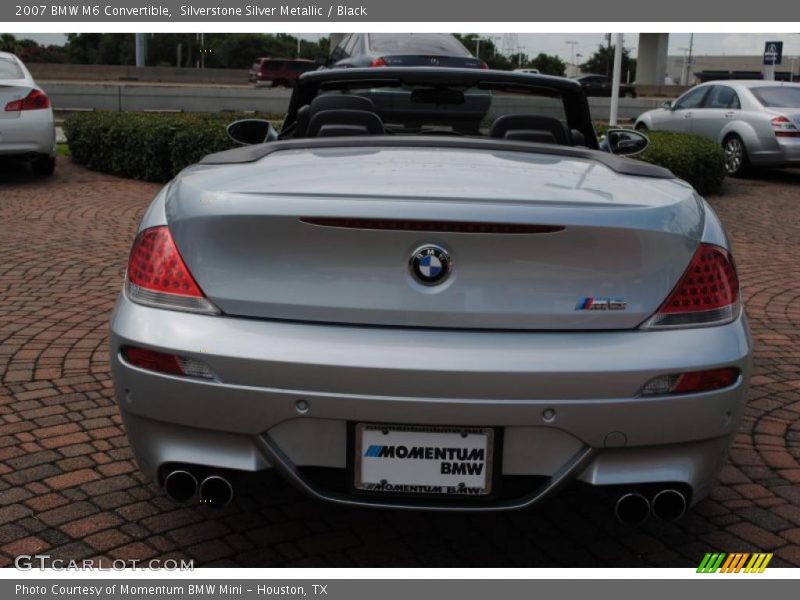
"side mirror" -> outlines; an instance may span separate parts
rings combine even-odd
[[[667,110],[672,110],[673,106],[672,101],[670,100],[666,100],[659,106]]]
[[[264,143],[277,140],[279,136],[277,132],[269,121],[260,119],[243,119],[230,123],[227,127],[227,135],[235,142],[242,145],[251,145]]]
[[[638,154],[644,151],[649,146],[649,140],[647,136],[640,132],[626,129],[608,129],[601,144],[601,148],[613,154],[623,156],[630,156]]]

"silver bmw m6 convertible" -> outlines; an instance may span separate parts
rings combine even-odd
[[[111,350],[117,398],[139,466],[176,501],[226,504],[238,483],[273,469],[306,494],[339,505],[465,511],[499,511],[535,506],[572,481],[604,488],[621,520],[674,519],[710,492],[740,419],[750,370],[751,345],[731,249],[716,214],[691,186],[659,167],[621,155],[641,152],[648,139],[638,132],[612,130],[598,143],[581,87],[571,80],[519,73],[433,68],[377,68],[317,71],[300,77],[280,134],[265,121],[239,121],[228,128],[232,137],[249,145],[209,156],[176,176],[154,199],[133,242],[124,287],[111,322]]]

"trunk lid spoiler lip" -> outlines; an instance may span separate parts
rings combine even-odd
[[[252,163],[282,150],[295,150],[329,148],[351,148],[355,147],[374,148],[387,148],[410,147],[522,152],[588,160],[600,163],[618,174],[663,179],[672,179],[676,178],[668,169],[637,160],[620,157],[602,151],[570,146],[478,138],[460,139],[424,138],[418,136],[389,135],[321,138],[307,138],[276,141],[237,148],[207,155],[198,162],[202,165],[228,165]]]

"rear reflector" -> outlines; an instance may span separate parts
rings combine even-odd
[[[378,230],[412,231],[487,234],[531,234],[552,233],[564,230],[564,226],[539,225],[504,223],[469,222],[378,219],[301,217],[300,221],[304,223],[321,226],[344,228]]]
[[[739,291],[739,280],[732,257],[724,248],[712,244],[700,243],[687,269],[667,299],[658,310],[642,327],[647,329],[692,327],[716,325],[727,323],[737,318],[740,312]]]
[[[740,373],[739,369],[734,367],[724,368],[665,375],[657,377],[649,381],[642,389],[640,395],[646,395],[683,394],[717,390],[731,386],[738,380]]]
[[[195,377],[206,379],[216,379],[215,375],[206,364],[195,359],[169,354],[147,349],[134,347],[123,347],[121,353],[126,362],[132,365],[143,369],[171,375]]]
[[[189,271],[179,253],[167,226],[158,226],[144,230],[136,237],[130,254],[127,272],[126,290],[131,301],[155,307],[217,315],[220,311],[206,298]]]
[[[34,88],[25,98],[9,102],[5,107],[5,112],[16,112],[30,110],[46,109],[50,107],[50,101],[47,95],[43,92]]]

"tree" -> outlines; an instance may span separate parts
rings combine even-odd
[[[560,57],[543,53],[539,53],[535,58],[527,62],[526,67],[538,69],[543,74],[558,76],[564,76],[565,74],[566,64]]]
[[[613,66],[615,47],[614,45],[599,45],[597,50],[587,61],[580,65],[581,70],[586,73],[591,73],[611,76],[613,71]],[[630,50],[623,47],[622,52],[622,67],[623,81],[629,75],[631,81],[635,80],[636,66],[636,60],[630,57]]]

